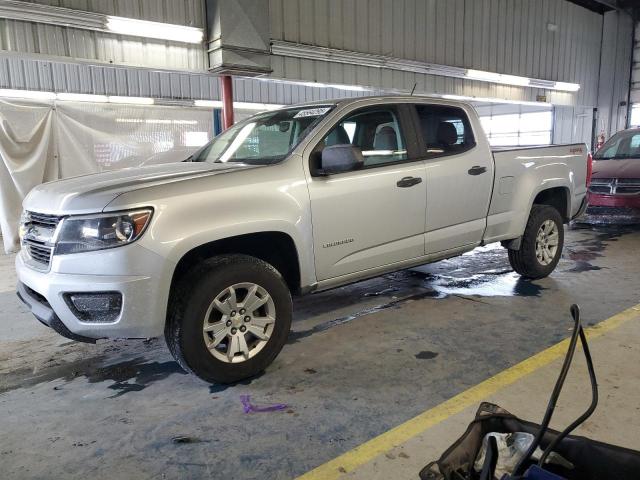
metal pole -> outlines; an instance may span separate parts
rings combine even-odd
[[[234,123],[233,100],[233,90],[232,77],[229,75],[225,75],[220,77],[221,81],[222,99],[223,107],[223,125],[225,130],[232,126]]]
[[[223,129],[222,113],[221,109],[217,108],[216,107],[213,111],[213,133],[214,137],[222,133]]]

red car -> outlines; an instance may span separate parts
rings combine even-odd
[[[609,139],[593,157],[591,180],[588,191],[588,206],[603,207],[616,207],[631,208],[640,210],[640,128],[635,128],[619,132]]]

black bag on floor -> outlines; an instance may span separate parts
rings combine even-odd
[[[483,440],[488,433],[509,433],[522,432],[534,435],[534,439],[511,474],[502,478],[507,480],[526,479],[609,480],[640,480],[640,452],[569,434],[592,414],[597,405],[598,398],[595,374],[585,335],[580,323],[578,306],[574,305],[570,310],[576,324],[564,362],[546,411],[542,425],[522,420],[496,405],[482,402],[475,418],[466,431],[438,460],[427,465],[420,473],[421,480],[493,480],[498,455],[494,438],[489,440],[482,471],[476,471],[474,465],[481,450]],[[578,338],[582,344],[588,367],[592,390],[592,401],[588,410],[563,431],[559,432],[548,428],[554,410],[572,360]],[[570,463],[571,467],[548,462],[550,452],[554,452]],[[544,451],[538,460],[532,460],[534,451]]]

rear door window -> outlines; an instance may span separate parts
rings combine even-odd
[[[475,138],[468,118],[463,109],[456,107],[441,105],[415,104],[418,134],[422,142],[420,155],[429,158],[458,154],[470,150],[476,146]]]

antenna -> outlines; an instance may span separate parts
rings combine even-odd
[[[410,94],[410,96],[413,96],[415,90],[417,86],[417,82],[415,82]]]

